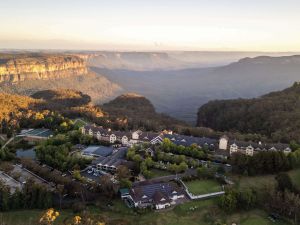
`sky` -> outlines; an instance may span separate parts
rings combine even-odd
[[[94,50],[133,50],[158,51],[162,50],[227,51],[300,51],[300,0],[294,0],[163,0],[38,0],[0,0],[0,48],[15,49],[71,49]]]

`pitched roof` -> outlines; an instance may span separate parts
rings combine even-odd
[[[172,134],[164,134],[164,138],[168,138],[169,139],[175,144],[180,145],[189,146],[193,144],[196,144],[200,146],[205,146],[205,145],[209,146],[213,146],[218,142],[216,141],[218,140],[204,137],[196,137],[184,135]]]
[[[18,135],[21,136],[30,137],[34,137],[47,138],[53,135],[53,132],[51,130],[42,128],[37,128],[39,129],[30,129],[22,132]]]
[[[153,202],[156,204],[164,204],[170,202],[170,198],[164,193],[161,191],[156,191],[154,195],[153,196]]]
[[[141,185],[136,186],[130,189],[130,194],[134,200],[136,202],[141,201],[145,202],[146,201],[160,201],[162,196],[163,197],[167,200],[173,196],[176,195],[181,194],[184,192],[183,191],[176,183],[172,182],[163,182],[159,183],[153,183]]]
[[[275,148],[277,150],[284,150],[288,148],[289,148],[289,146],[288,144],[280,143],[260,143],[252,142],[238,141],[234,141],[234,140],[229,142],[230,145],[235,144],[240,148],[245,148],[249,146],[251,146],[256,150],[269,150],[273,148]]]
[[[114,150],[110,147],[102,146],[90,146],[88,147],[82,151],[84,154],[89,155],[94,155],[101,156],[105,157],[111,155],[113,151]]]

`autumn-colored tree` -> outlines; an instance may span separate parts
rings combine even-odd
[[[41,217],[39,221],[41,223],[39,224],[48,225],[52,225],[59,215],[59,212],[56,211],[52,208],[48,209]]]

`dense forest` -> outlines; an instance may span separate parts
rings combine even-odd
[[[254,133],[264,135],[268,137],[274,141],[289,142],[292,140],[300,141],[300,83],[296,82],[293,86],[282,91],[271,93],[258,98],[250,99],[222,100],[218,100],[212,101],[199,108],[197,125],[208,127],[220,131],[225,131],[247,133]]]

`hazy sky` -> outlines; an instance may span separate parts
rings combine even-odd
[[[235,50],[266,51],[300,51],[300,0],[155,0],[20,0],[0,0],[0,48],[32,48],[72,49],[145,50]]]

